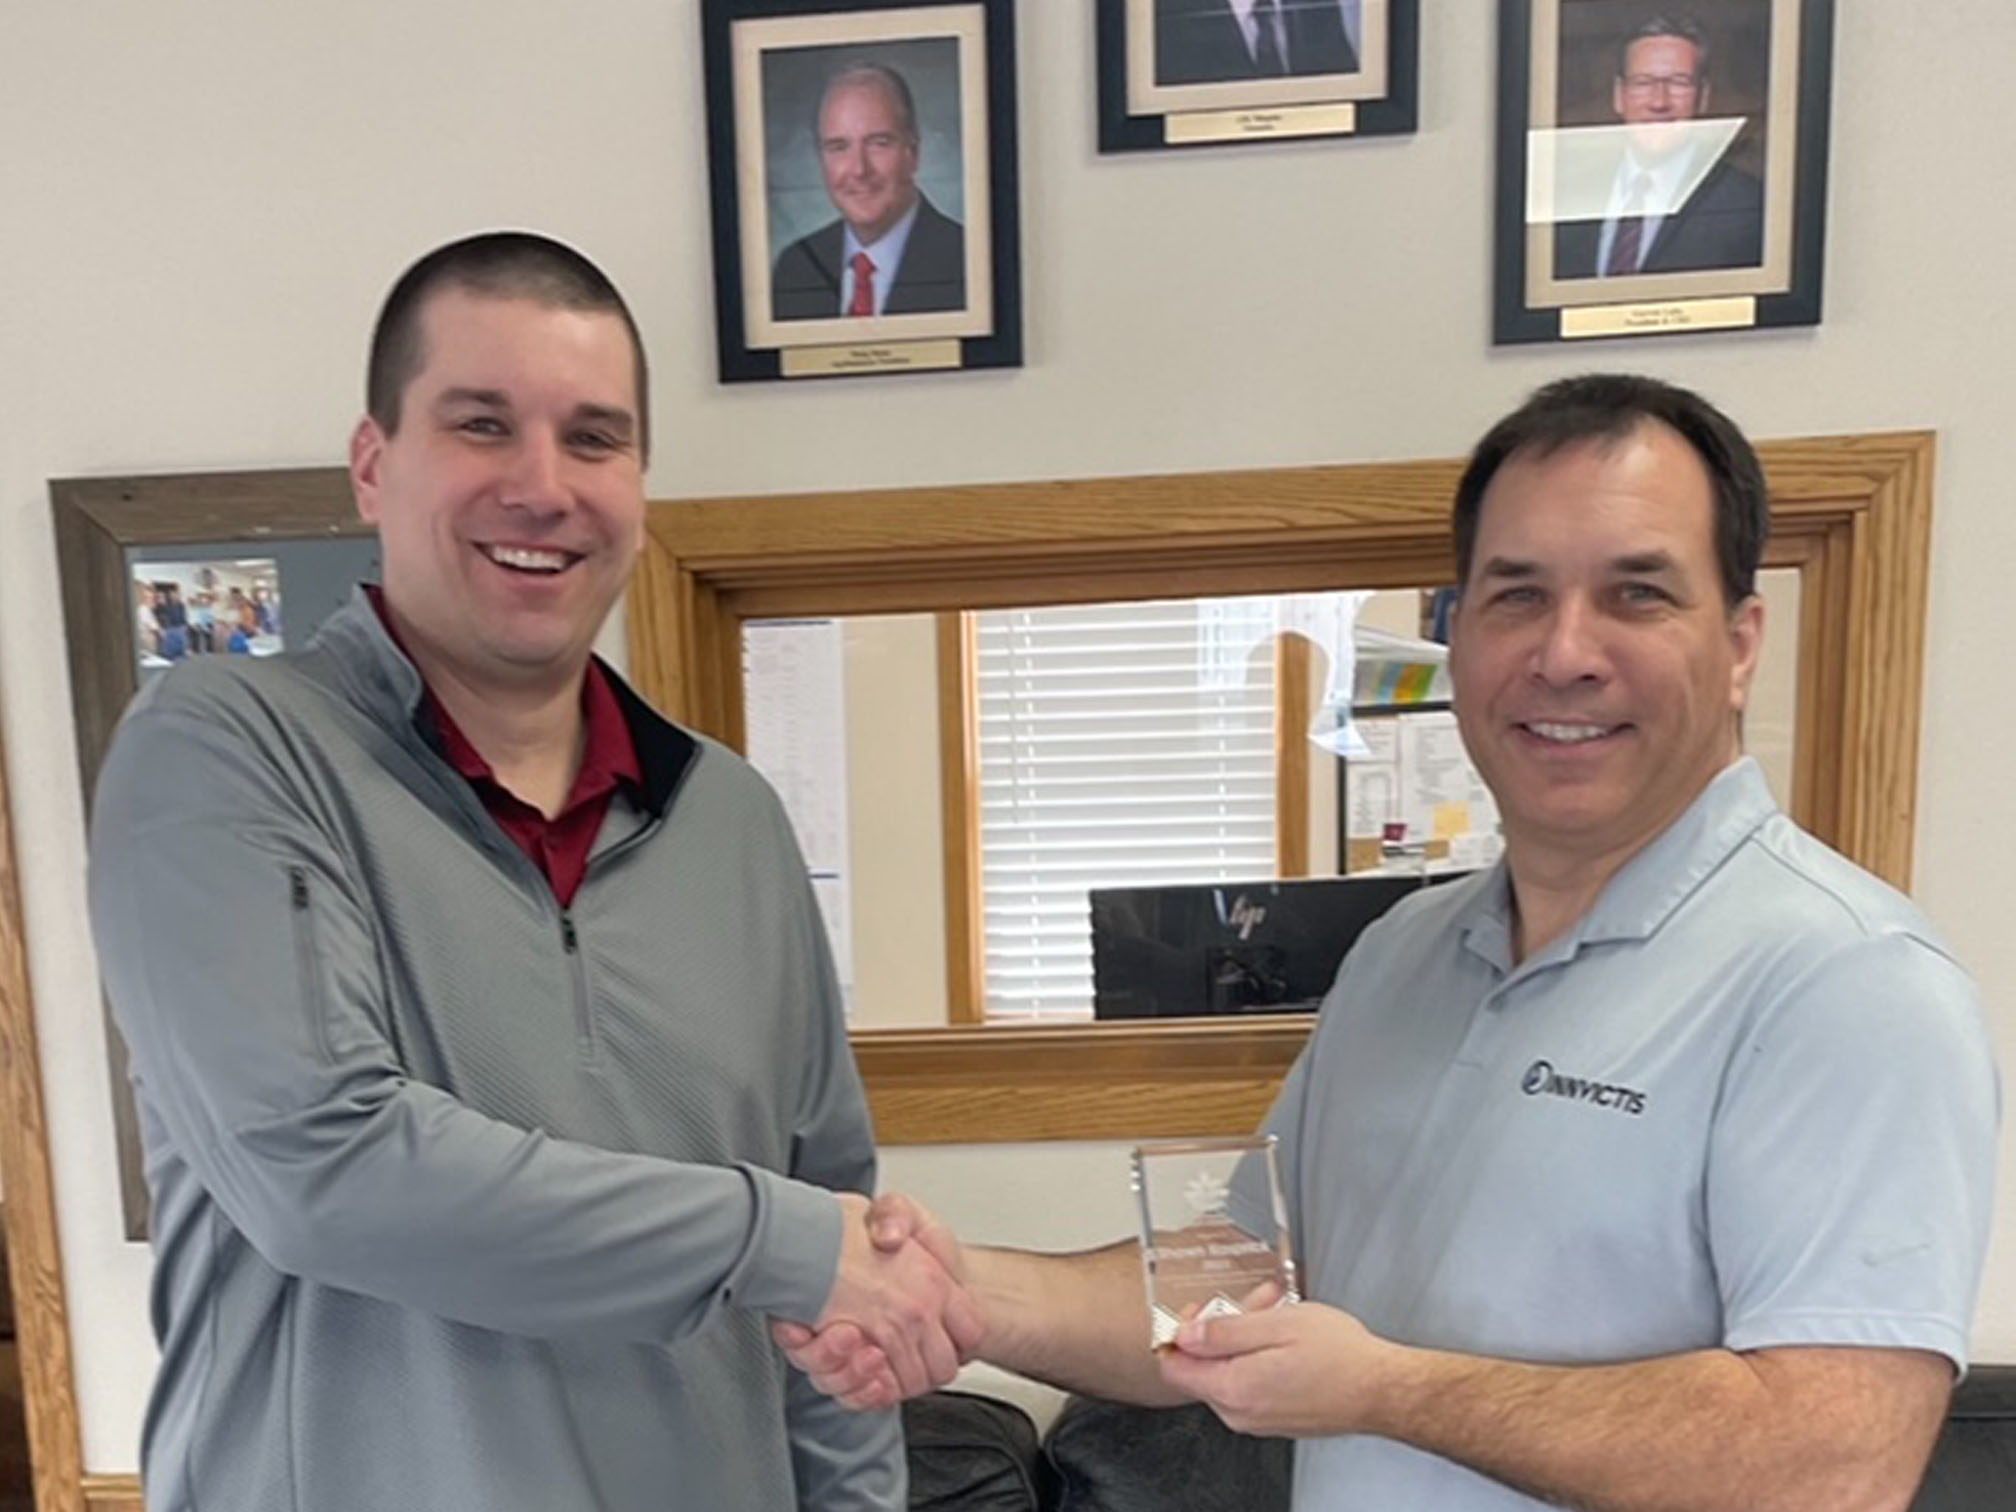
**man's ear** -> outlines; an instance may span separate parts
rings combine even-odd
[[[1761,595],[1754,592],[1731,612],[1728,628],[1732,649],[1731,710],[1741,713],[1747,706],[1751,688],[1759,663],[1765,625],[1765,606]]]
[[[386,437],[374,418],[367,414],[359,421],[352,434],[349,449],[349,476],[359,516],[367,523],[378,524],[380,517],[380,478]]]

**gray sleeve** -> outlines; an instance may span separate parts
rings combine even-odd
[[[693,1165],[577,1144],[481,1115],[440,1089],[408,1080],[386,1033],[373,919],[330,840],[252,737],[215,711],[165,708],[159,699],[125,721],[103,770],[93,817],[89,900],[104,986],[131,1050],[136,1086],[178,1156],[239,1232],[277,1269],[465,1323],[528,1336],[670,1342],[692,1334],[723,1306],[810,1317],[824,1304],[838,1259],[839,1210],[819,1188],[756,1168]]]
[[[1893,933],[1838,951],[1764,1014],[1727,1076],[1709,1150],[1706,1219],[1724,1306],[1725,1342],[1732,1349],[1809,1345],[1917,1348],[1944,1354],[1962,1368],[1987,1244],[1999,1117],[1999,1084],[1973,984],[1949,958],[1916,938]]]
[[[811,1017],[820,1027],[819,1037],[807,1046],[793,1126],[791,1176],[823,1187],[866,1193],[874,1191],[877,1159],[865,1094],[848,1040],[846,1023],[823,921],[808,883],[800,882],[797,937],[787,944],[808,954],[814,967],[804,975],[818,984],[820,998]],[[787,1376],[787,1428],[800,1507],[805,1512],[898,1512],[907,1505],[907,1462],[898,1412],[852,1412],[812,1388],[806,1377],[792,1369]],[[781,848],[794,876],[804,878],[805,868],[780,808]]]

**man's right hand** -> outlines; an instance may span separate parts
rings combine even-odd
[[[872,1204],[855,1194],[839,1194],[845,1220],[839,1271],[827,1303],[810,1332],[779,1324],[779,1340],[817,1387],[855,1407],[885,1406],[947,1384],[977,1348],[984,1331],[979,1312],[963,1285],[963,1264],[957,1241],[920,1205],[900,1196],[885,1196]]]
[[[964,1289],[963,1256],[956,1238],[921,1205],[896,1193],[870,1203],[852,1194],[839,1195],[846,1221],[839,1273],[829,1300],[814,1326],[779,1321],[772,1332],[794,1366],[806,1373],[816,1388],[853,1409],[883,1408],[950,1382],[962,1362],[972,1358],[985,1331],[978,1309]]]

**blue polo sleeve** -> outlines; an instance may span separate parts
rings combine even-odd
[[[1810,1345],[1917,1348],[1942,1354],[1965,1369],[1970,1324],[1987,1247],[2000,1107],[1999,1083],[1974,986],[1958,965],[1926,940],[1903,931],[1870,936],[1833,952],[1760,1013],[1726,1075],[1709,1151],[1705,1215],[1724,1308],[1726,1346],[1734,1350]]]
[[[1259,1131],[1276,1139],[1276,1174],[1282,1188],[1290,1236],[1298,1266],[1306,1267],[1310,1262],[1306,1216],[1313,1206],[1305,1199],[1303,1147],[1308,1108],[1310,1065],[1323,1034],[1324,1017],[1319,1013],[1317,1027],[1292,1064]],[[1243,1218],[1250,1225],[1264,1217],[1260,1207],[1242,1192]],[[1306,1270],[1297,1283],[1306,1295],[1308,1280]],[[1335,985],[1325,1000],[1326,1009],[1340,990]]]

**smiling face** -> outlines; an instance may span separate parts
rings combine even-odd
[[[359,423],[351,445],[351,477],[361,516],[380,530],[386,601],[402,637],[431,683],[445,673],[474,691],[563,687],[580,678],[594,637],[624,585],[641,544],[644,509],[633,349],[620,315],[556,308],[529,299],[484,297],[450,285],[429,296],[421,314],[423,361],[404,391],[394,435],[368,417]]]
[[[1483,496],[1470,574],[1454,622],[1450,652],[1456,711],[1468,752],[1497,799],[1512,860],[1612,870],[1669,825],[1739,751],[1736,717],[1745,704],[1761,641],[1763,610],[1754,595],[1735,607],[1725,604],[1714,543],[1712,486],[1704,464],[1686,441],[1663,424],[1647,422],[1621,441],[1577,443],[1543,457],[1517,453],[1500,468]]]
[[[1627,129],[1633,146],[1642,154],[1656,156],[1676,147],[1686,136],[1675,127],[1701,115],[1707,107],[1709,87],[1701,67],[1701,54],[1693,42],[1678,36],[1652,36],[1638,39],[1626,51],[1622,74],[1613,82],[1613,107]]]
[[[819,112],[819,148],[824,181],[832,202],[864,245],[872,244],[893,227],[917,200],[915,179],[919,158],[918,141],[889,90],[877,81],[843,82],[829,91]]]

